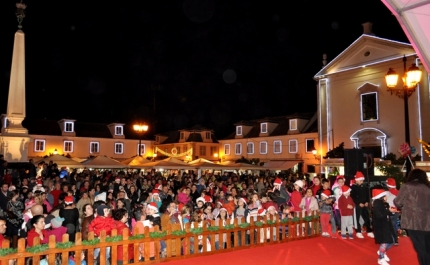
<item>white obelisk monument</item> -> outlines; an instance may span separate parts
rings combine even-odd
[[[3,119],[0,140],[1,146],[0,153],[4,155],[5,159],[9,162],[21,162],[28,161],[28,146],[30,139],[27,129],[22,126],[22,122],[26,115],[25,84],[25,46],[24,33],[22,30],[22,22],[25,15],[24,11],[27,6],[21,2],[16,4],[17,8],[16,14],[19,21],[18,30],[15,34],[13,52],[7,109],[7,113]]]

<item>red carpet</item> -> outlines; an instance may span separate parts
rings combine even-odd
[[[224,264],[256,264],[260,265],[265,264],[292,264],[303,265],[328,264],[332,265],[341,264],[354,265],[373,264],[377,264],[377,256],[376,252],[379,246],[375,244],[373,239],[368,238],[362,239],[347,240],[326,238],[319,237],[311,239],[303,240],[248,249],[197,257],[187,259],[187,262],[192,262],[192,264],[217,265]],[[401,237],[399,240],[399,246],[393,246],[387,253],[390,259],[390,265],[418,265],[417,258],[411,242],[408,237]],[[181,260],[161,262],[164,265],[177,265],[184,264],[185,260]]]

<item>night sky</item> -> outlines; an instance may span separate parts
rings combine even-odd
[[[158,133],[200,125],[213,129],[218,137],[222,138],[234,131],[234,122],[316,110],[316,83],[312,78],[322,67],[322,53],[327,53],[329,62],[363,33],[361,23],[373,21],[373,31],[377,36],[402,41],[407,40],[397,21],[380,0],[343,1],[313,1],[309,0],[291,1],[212,0],[154,1],[41,1],[27,0],[26,16],[22,27],[26,35],[26,69],[27,117],[53,119],[69,118],[91,122],[122,122],[130,124],[139,120],[150,124],[151,133]],[[0,111],[6,112],[14,33],[17,29],[14,0],[1,0],[0,5],[0,33],[1,39],[0,66]]]

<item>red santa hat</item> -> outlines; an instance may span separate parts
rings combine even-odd
[[[184,204],[183,203],[179,203],[178,206],[178,211],[181,212],[184,206]]]
[[[328,190],[324,190],[321,192],[321,196],[326,197],[327,198],[331,196],[331,192],[327,189]]]
[[[396,182],[394,178],[387,178],[386,183],[387,187],[392,188],[396,188]]]
[[[115,178],[115,182],[118,183],[120,183],[120,179],[121,180],[119,176],[116,176]]]
[[[351,190],[349,186],[345,185],[344,184],[341,188],[341,190],[343,194],[351,192]]]
[[[278,186],[282,185],[282,180],[280,178],[276,178],[273,184],[274,185],[280,185]]]
[[[228,212],[226,208],[222,207],[223,208],[220,208],[216,216],[215,215],[215,219],[219,216],[221,211],[225,211],[227,216],[228,216]]]
[[[221,205],[222,207],[223,203],[219,200],[215,203]]]
[[[356,184],[355,183],[355,179],[351,179],[350,181],[350,185]]]
[[[262,216],[266,214],[266,210],[263,208],[258,209],[258,213],[257,211],[258,216]]]
[[[203,197],[199,197],[196,199],[196,203],[200,202],[199,201],[203,203],[204,205],[205,201],[205,198]]]
[[[248,200],[246,198],[242,198],[243,197],[239,198],[240,201],[244,201],[243,202],[246,206],[248,204]]]
[[[365,180],[363,179],[365,179],[363,173],[361,171],[357,171],[355,175],[355,181]]]
[[[156,184],[155,187],[155,189],[162,190],[162,185],[160,184]]]
[[[43,185],[42,179],[37,179],[37,181],[36,182],[38,187],[42,187]]]
[[[156,203],[155,202],[151,202],[148,206],[147,204],[147,208],[154,210],[157,212],[158,212],[158,208]]]
[[[74,201],[73,196],[66,196],[64,202],[66,204],[72,204]]]
[[[213,201],[211,197],[212,196],[206,195],[204,197],[205,202],[212,202]]]
[[[277,214],[277,212],[276,207],[272,205],[268,207],[267,210],[267,211],[271,211],[269,210],[274,209]]]
[[[152,195],[159,195],[159,190],[157,189],[153,189],[152,191]]]
[[[344,180],[345,179],[343,175],[339,175],[336,177],[336,181],[340,180],[338,179]]]
[[[374,200],[384,197],[387,193],[388,192],[383,189],[373,189],[372,192],[372,200]]]

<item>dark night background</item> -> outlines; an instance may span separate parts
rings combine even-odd
[[[189,127],[197,124],[214,129],[217,136],[222,138],[234,130],[233,124],[238,121],[291,114],[297,112],[316,111],[316,83],[312,78],[322,67],[322,53],[327,53],[329,62],[362,34],[362,22],[373,22],[373,31],[377,36],[408,42],[397,21],[380,0],[343,1],[312,1],[308,0],[294,1],[209,0],[155,1],[40,1],[28,0],[23,29],[26,34],[26,87],[27,117],[54,119],[69,118],[91,122],[123,122],[129,124],[139,120],[149,122],[151,134]],[[5,114],[6,110],[14,34],[17,29],[14,0],[2,0],[0,4],[0,32],[2,47],[0,55],[0,111]]]

